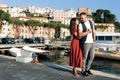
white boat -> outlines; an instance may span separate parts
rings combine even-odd
[[[38,49],[37,48],[33,48],[28,46],[24,46],[23,49],[24,50],[31,52],[38,53],[43,53],[48,52],[50,51]]]
[[[96,32],[96,42],[99,43],[119,43],[120,41],[120,33],[110,32]]]
[[[16,57],[21,56],[21,49],[19,48],[12,47],[14,48],[10,48],[9,51],[11,55]]]

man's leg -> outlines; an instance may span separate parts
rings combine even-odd
[[[88,54],[90,47],[88,43],[84,43],[83,48],[83,52],[82,50],[83,54],[82,52],[83,56],[83,64],[82,71],[83,73],[86,69],[86,62],[88,55]]]
[[[89,59],[87,63],[87,67],[86,70],[89,70],[93,61],[95,54],[95,47],[94,43],[90,45],[92,46],[91,47],[89,53]]]
[[[86,70],[87,74],[92,75],[94,74],[92,72],[91,74],[90,68],[94,58],[95,54],[95,48],[94,44],[91,44],[91,47],[89,52],[88,57],[86,68]]]

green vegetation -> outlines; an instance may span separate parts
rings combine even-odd
[[[97,10],[95,11],[97,12],[93,12],[92,16],[96,24],[97,23],[112,23],[116,26],[115,27],[116,32],[120,32],[120,22],[118,21],[116,21],[116,16],[109,11],[110,10],[99,9]],[[105,27],[108,28],[105,26],[94,26],[97,28],[105,29]]]
[[[96,23],[114,23],[116,20],[116,16],[113,14],[108,10],[98,9],[98,11],[97,9],[95,13],[94,11],[92,15],[94,20]]]
[[[26,16],[30,17],[34,17],[34,14],[29,12],[30,11],[23,11],[26,15]]]
[[[14,18],[11,18],[9,14],[1,10],[0,11],[0,29],[1,27],[1,23],[4,19],[5,20],[11,24],[13,24],[14,28],[15,28],[19,31],[17,32],[21,31],[18,29],[21,25],[24,26],[24,25],[30,27],[31,27],[31,29],[35,30],[36,28],[36,26],[50,27],[55,28],[56,32],[56,34],[55,36],[55,37],[59,37],[60,36],[56,36],[56,35],[59,35],[61,31],[60,32],[60,28],[69,28],[69,25],[66,25],[59,22],[55,22],[50,19],[54,19],[53,18],[52,16],[51,18],[49,14],[45,15],[39,14],[38,17],[44,17],[48,18],[49,22],[48,23],[44,22],[41,22],[33,20],[22,21],[18,19]],[[99,9],[97,10],[95,11],[97,12],[93,12],[92,16],[95,22],[98,23],[114,23],[115,25],[115,27],[116,31],[120,32],[120,22],[116,21],[116,16],[109,11],[110,10]],[[30,11],[24,11],[25,14],[29,17],[34,17],[34,14],[29,12]],[[100,28],[104,29],[108,27],[104,26],[95,26],[95,28]],[[32,34],[34,34],[33,31]]]
[[[104,30],[108,28],[108,26],[101,25],[97,25],[96,27],[95,25],[95,29],[100,29]]]
[[[120,22],[116,21],[118,22],[114,22],[115,26],[115,30],[116,32],[120,32]]]

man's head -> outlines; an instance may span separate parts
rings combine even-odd
[[[86,22],[87,18],[87,13],[83,12],[81,13],[80,14],[80,21],[82,22]]]

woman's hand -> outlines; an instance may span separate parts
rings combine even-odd
[[[88,34],[92,32],[92,30],[91,29],[87,29],[86,33]]]

